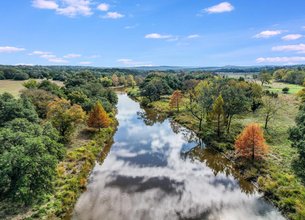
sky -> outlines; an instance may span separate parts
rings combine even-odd
[[[256,65],[274,65],[305,64],[305,0],[231,0],[227,1],[215,0],[69,0],[1,0],[0,5],[0,64],[21,65],[77,65],[103,67],[165,66],[180,66],[197,67],[235,65],[245,66]]]

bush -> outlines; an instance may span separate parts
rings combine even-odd
[[[290,88],[286,87],[282,89],[282,91],[284,94],[288,94],[289,90],[289,89]]]
[[[16,80],[25,80],[29,79],[29,75],[26,73],[21,72],[17,72],[17,74],[16,72],[13,79]]]

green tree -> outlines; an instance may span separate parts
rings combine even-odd
[[[132,75],[128,75],[126,79],[127,81],[127,85],[131,87],[137,86],[136,85],[136,81],[135,83],[134,76]]]
[[[26,98],[15,99],[13,96],[7,93],[3,93],[5,94],[0,95],[0,125],[2,125],[7,122],[17,118],[24,118],[32,122],[38,122],[39,119],[34,107],[32,103]]]
[[[262,71],[258,76],[258,78],[261,82],[262,86],[265,84],[270,84],[270,82],[272,79],[272,74],[269,73],[265,71]]]
[[[52,181],[55,174],[55,169],[58,159],[62,157],[64,150],[62,145],[58,143],[56,130],[44,127],[30,122],[25,119],[16,119],[10,122],[9,122],[2,128],[0,128],[0,140],[1,144],[0,149],[0,194],[7,197],[11,197],[14,201],[21,202],[27,205],[32,203],[38,198],[51,191],[53,187]]]
[[[74,104],[76,105],[71,105],[70,101],[69,101],[65,99],[57,99],[49,104],[48,107],[47,117],[52,123],[54,127],[58,130],[60,134],[64,139],[65,143],[69,141],[70,136],[75,130],[76,125],[83,122],[85,118],[86,114],[81,107],[81,106]]]
[[[34,89],[38,87],[38,82],[36,80],[32,79],[29,80],[23,83],[23,86],[29,89]]]
[[[36,111],[38,114],[40,118],[46,118],[47,112],[47,108],[49,103],[57,99],[58,97],[50,92],[44,90],[38,89],[30,89],[22,91],[21,97],[25,99],[29,99],[31,102],[35,107]]]
[[[213,119],[216,120],[217,136],[220,137],[221,135],[221,131],[224,125],[224,101],[221,95],[219,95],[217,99],[215,101],[213,105],[212,116]]]
[[[278,98],[268,96],[264,96],[266,97],[263,97],[263,103],[264,107],[262,112],[264,116],[265,120],[265,124],[264,127],[267,131],[269,123],[274,117],[280,108],[280,103]]]
[[[290,132],[290,139],[292,142],[292,146],[296,148],[298,150],[300,159],[303,164],[305,164],[305,104],[303,104],[300,108],[300,110],[296,118],[296,126],[290,129],[289,134]],[[305,171],[303,171],[304,176],[305,175]]]

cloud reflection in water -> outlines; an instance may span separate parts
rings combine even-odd
[[[97,163],[91,175],[87,191],[80,198],[75,208],[73,220],[119,220],[156,219],[160,220],[167,219],[193,219],[230,220],[245,219],[249,220],[266,219],[285,219],[255,191],[246,189],[250,185],[239,178],[230,165],[225,162],[221,155],[214,155],[208,151],[197,149],[200,153],[190,157],[181,158],[181,149],[187,145],[191,147],[196,143],[188,140],[194,136],[183,128],[173,131],[170,121],[161,119],[158,115],[158,123],[152,123],[152,119],[143,120],[137,112],[141,111],[139,105],[124,95],[119,95],[118,114],[119,128],[115,136],[115,140],[110,152],[102,165]]]

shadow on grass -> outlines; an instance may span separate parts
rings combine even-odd
[[[303,185],[304,183],[305,185],[305,160],[302,160],[298,158],[299,159],[295,159],[292,163],[292,167],[296,175],[301,179]]]

